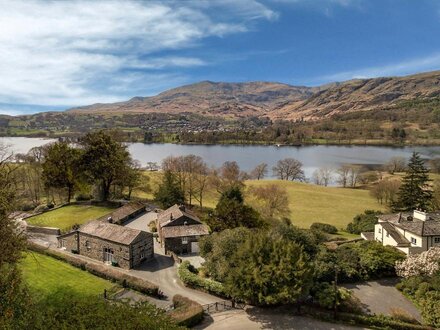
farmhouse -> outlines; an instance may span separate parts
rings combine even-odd
[[[144,261],[153,257],[154,253],[152,234],[145,231],[130,228],[121,226],[127,221],[145,213],[145,205],[137,202],[133,202],[125,205],[108,214],[101,217],[96,220],[89,222],[70,232],[57,237],[59,248],[95,259],[110,264],[117,265],[123,268],[128,269],[135,267]]]
[[[415,254],[423,252],[434,246],[440,246],[440,212],[435,212],[429,213],[417,210],[412,211],[414,212],[380,215],[376,224],[373,239],[380,242],[384,245],[389,245],[394,246],[407,254]],[[362,236],[366,239],[372,234],[362,232]]]
[[[123,268],[128,269],[135,267],[144,261],[153,257],[153,237],[151,233],[121,226],[102,221],[95,220],[81,226],[78,229],[57,237],[59,247],[68,251],[82,255],[110,264],[119,266]]]
[[[169,251],[179,254],[195,253],[199,252],[199,247],[198,242],[200,237],[208,234],[208,227],[200,221],[198,217],[182,205],[180,206],[176,204],[168,209],[158,214],[157,223],[158,234],[162,247],[164,247],[166,253]]]

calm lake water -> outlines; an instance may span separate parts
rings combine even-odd
[[[211,166],[219,166],[226,161],[237,161],[243,171],[250,171],[259,163],[266,162],[270,169],[278,160],[289,157],[297,159],[303,163],[306,176],[310,178],[314,170],[324,166],[336,168],[343,164],[382,165],[394,156],[409,158],[413,151],[420,152],[423,158],[440,157],[440,147],[407,147],[399,148],[375,146],[310,146],[292,147],[223,145],[188,145],[131,143],[128,148],[134,159],[138,159],[144,167],[149,162],[155,162],[159,163],[166,157],[171,155],[175,156],[193,154],[200,156]],[[40,146],[55,141],[50,139],[15,137],[0,138],[0,142],[10,145],[12,150],[16,153],[26,153],[33,147]]]

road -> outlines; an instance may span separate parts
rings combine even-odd
[[[353,330],[366,329],[356,327],[329,323],[302,316],[297,316],[283,309],[279,310],[273,309],[249,308],[245,310],[234,310],[210,315],[205,317],[204,321],[199,325],[193,328],[199,330],[203,329],[212,330],[255,330],[263,329],[286,330]]]

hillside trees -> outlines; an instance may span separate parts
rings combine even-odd
[[[168,208],[175,204],[184,204],[184,193],[174,173],[169,170],[165,170],[164,175],[163,173],[162,181],[154,195],[155,200],[160,203],[163,208]]]
[[[281,219],[290,215],[289,203],[287,191],[286,189],[278,185],[272,184],[267,185],[252,187],[249,190],[249,192],[253,198],[251,203],[255,208],[265,219],[274,220]]]
[[[256,180],[264,179],[268,172],[268,165],[265,163],[260,163],[252,170],[250,175],[252,179],[258,179]]]

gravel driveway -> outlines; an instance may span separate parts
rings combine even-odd
[[[353,293],[361,302],[365,311],[371,314],[378,314],[391,315],[392,309],[398,309],[404,311],[419,321],[422,320],[420,313],[411,301],[410,301],[397,290],[394,286],[398,283],[398,279],[385,279],[377,281],[371,281],[359,284],[347,284],[343,286],[353,291]]]

